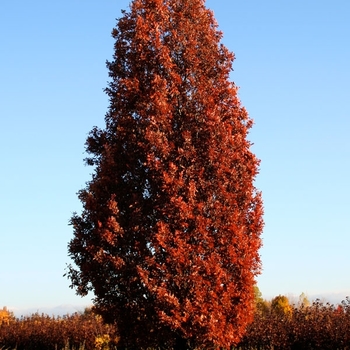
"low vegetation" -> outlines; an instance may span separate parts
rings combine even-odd
[[[82,314],[77,313],[60,317],[51,317],[47,315],[35,313],[30,316],[15,318],[11,312],[4,309],[2,313],[0,311],[0,349],[33,350],[62,350],[60,349],[69,350],[90,350],[94,349],[99,350],[108,350],[114,348],[118,340],[114,327],[104,324],[100,316],[96,315],[89,308]]]
[[[256,302],[256,308],[254,320],[248,327],[245,335],[235,350],[330,350],[345,350],[350,349],[350,299],[346,298],[341,304],[335,305],[317,300],[311,304],[304,298],[296,305],[291,305],[285,296],[278,296],[269,302],[257,297]],[[104,324],[101,318],[89,309],[81,314],[76,313],[62,317],[51,317],[47,315],[34,314],[16,319],[11,312],[4,308],[0,313],[0,349],[33,350],[62,350],[108,350],[117,349],[118,337],[115,327]]]
[[[310,305],[307,300],[297,305],[289,305],[287,297],[279,296],[274,299],[269,303],[260,301],[257,305],[254,321],[248,328],[244,337],[239,345],[238,349],[243,350],[320,350],[345,350],[350,349],[350,299],[346,298],[341,304],[335,305],[317,300]]]

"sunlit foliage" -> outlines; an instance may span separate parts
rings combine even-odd
[[[110,103],[103,129],[94,128],[87,140],[88,164],[96,167],[92,179],[79,194],[83,207],[83,213],[72,216],[71,223],[74,228],[74,237],[69,244],[69,254],[74,263],[69,268],[68,275],[78,294],[85,295],[91,290],[94,294],[94,306],[107,322],[117,322],[121,346],[144,348],[150,347],[177,348],[196,347],[200,348],[229,347],[240,340],[253,317],[255,276],[260,272],[259,250],[263,225],[261,195],[252,184],[258,172],[259,161],[251,151],[247,137],[252,121],[238,99],[236,86],[229,79],[234,55],[220,43],[221,37],[212,13],[205,6],[203,0],[133,0],[129,12],[124,12],[112,34],[115,40],[113,61],[107,63],[111,80],[106,90]]]
[[[19,318],[12,317],[8,322],[0,324],[0,349],[33,350],[43,349],[48,350],[71,350],[92,350],[96,349],[101,350],[114,349],[118,341],[115,327],[103,324],[101,317],[91,312],[86,312],[82,314],[67,315],[63,317],[51,317],[47,315],[38,313]]]
[[[271,308],[272,312],[278,314],[282,316],[288,316],[291,314],[292,310],[292,306],[291,306],[287,297],[283,295],[279,295],[272,299],[271,304]]]
[[[0,325],[5,324],[9,324],[10,321],[14,319],[14,315],[13,312],[10,311],[6,308],[8,307],[3,307],[2,311],[0,308]]]

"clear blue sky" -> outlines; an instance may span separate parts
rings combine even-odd
[[[207,0],[207,6],[213,9],[220,28],[224,33],[223,43],[236,54],[232,79],[240,88],[240,99],[256,123],[249,138],[254,142],[253,150],[261,160],[261,172],[255,185],[263,192],[265,212],[264,246],[262,250],[263,272],[257,282],[265,298],[281,294],[329,295],[339,293],[339,299],[350,294],[349,266],[350,219],[350,103],[350,44],[350,2],[346,0],[319,1],[289,0],[245,1],[223,0]],[[110,33],[122,8],[127,9],[129,0],[95,0],[27,1],[2,1],[0,8],[0,99],[1,136],[0,209],[1,216],[0,239],[0,307],[5,304],[11,309],[51,307],[62,304],[89,305],[90,299],[77,297],[69,287],[69,281],[62,277],[68,259],[67,242],[72,238],[72,230],[68,223],[71,213],[82,209],[75,193],[89,180],[91,170],[83,164],[85,137],[94,124],[102,127],[109,102],[103,91],[109,76],[104,61],[111,58],[113,43]]]

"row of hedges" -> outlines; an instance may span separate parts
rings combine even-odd
[[[42,314],[36,314],[18,319],[12,317],[9,321],[0,323],[0,349],[33,350],[46,350],[53,349],[57,350],[66,349],[79,349],[90,350],[94,349],[103,350],[107,350],[109,346],[115,345],[117,341],[117,337],[113,327],[104,324],[101,318],[89,311],[84,312],[86,313],[69,315],[62,317],[52,317]]]
[[[237,349],[246,350],[309,350],[343,350],[350,349],[350,299],[348,298],[340,304],[336,306],[328,303],[323,303],[317,299],[312,305],[308,306],[303,305],[298,307],[292,307],[283,312],[272,308],[258,309],[256,312],[254,321],[248,328],[245,336]]]
[[[246,334],[236,349],[243,350],[324,350],[350,350],[350,299],[348,298],[337,306],[327,303],[323,303],[318,300],[309,306],[277,308],[272,304],[257,308],[253,323],[248,328]],[[0,349],[35,350],[63,349],[106,350],[115,348],[118,340],[115,328],[104,324],[100,317],[90,311],[80,314],[75,314],[62,317],[52,317],[36,314],[18,319],[14,317],[4,317],[0,325]]]

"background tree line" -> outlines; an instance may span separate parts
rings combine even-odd
[[[280,295],[268,301],[263,299],[257,289],[256,291],[254,320],[247,328],[241,342],[230,349],[235,350],[331,350],[343,350],[350,349],[350,301],[348,297],[339,304],[335,305],[317,300],[310,304],[306,297],[300,298],[297,304],[291,304],[286,296]],[[17,319],[10,310],[4,309],[0,313],[0,348],[21,350],[54,349],[85,349],[89,350],[98,349],[117,349],[118,343],[118,331],[115,326],[105,324],[101,317],[97,315],[90,309],[81,314],[68,315],[64,317],[50,317],[46,315],[35,314]]]

